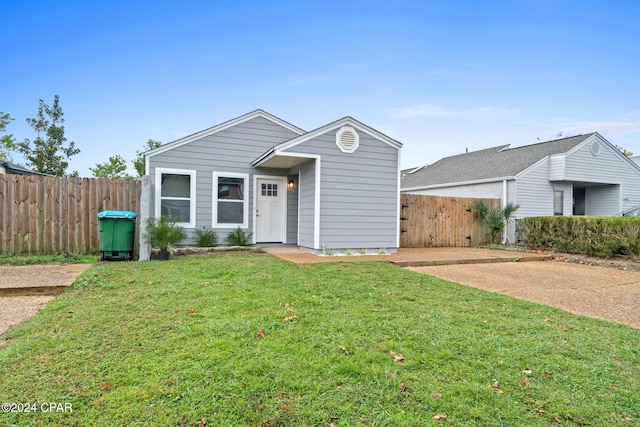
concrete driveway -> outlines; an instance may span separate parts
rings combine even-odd
[[[640,272],[619,270],[612,268],[555,261],[553,257],[530,253],[476,248],[435,248],[399,249],[397,254],[357,256],[318,256],[304,252],[296,247],[279,247],[261,248],[266,252],[292,262],[301,263],[370,261],[388,261],[409,269],[458,283],[552,306],[571,312],[625,324],[640,329]]]
[[[560,308],[570,312],[620,323],[636,328],[640,328],[640,272],[626,271],[609,268],[552,261],[541,261],[537,262],[511,262],[487,264],[430,266],[426,267],[407,267],[411,270],[431,275],[443,279],[489,291],[503,294]]]

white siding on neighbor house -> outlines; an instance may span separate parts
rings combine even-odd
[[[548,159],[544,159],[526,171],[521,175],[517,177],[516,191],[517,193],[517,203],[521,206],[515,214],[515,218],[521,218],[533,216],[553,216],[553,193],[554,189],[549,180],[549,163]],[[567,198],[565,194],[565,203]]]
[[[359,135],[359,146],[354,153],[343,153],[336,144],[336,134],[339,130],[335,129],[292,147],[290,151],[321,156],[320,193],[321,202],[319,239],[320,249],[373,249],[397,247],[398,223],[398,149],[370,136],[366,133],[356,129]],[[313,186],[306,184],[302,180],[313,180],[312,172],[301,168],[300,229],[299,245],[313,249],[313,222],[309,220],[311,195],[305,193]]]
[[[615,215],[621,211],[640,205],[640,170],[635,163],[624,157],[617,149],[596,136],[589,139],[577,147],[576,151],[568,153],[566,161],[566,181],[587,182],[598,184],[619,184],[620,188],[607,187],[612,191],[616,191],[620,204],[616,202],[614,212],[604,215]],[[601,189],[593,194],[592,198],[597,194],[604,198],[602,203],[609,203],[611,208],[613,194],[605,195],[606,189]],[[595,157],[591,152],[591,142],[597,138],[600,143],[600,153]],[[586,215],[601,215],[591,212],[587,207]],[[603,210],[598,207],[597,212],[613,212],[609,209]]]
[[[551,155],[549,161],[549,181],[561,181],[565,179],[565,153],[559,154]]]
[[[248,231],[253,233],[253,174],[287,176],[288,171],[277,169],[256,169],[251,166],[251,162],[260,155],[275,145],[299,135],[262,117],[257,117],[232,127],[187,143],[149,157],[149,173],[154,184],[155,168],[172,168],[196,171],[196,210],[195,227],[199,229],[212,227],[214,220],[212,211],[214,196],[217,187],[213,182],[213,172],[242,173],[249,174],[249,178],[245,185],[245,196],[248,200]],[[231,229],[227,228],[214,229],[221,243]],[[189,237],[187,243],[193,243],[196,229],[185,229]],[[151,206],[155,206],[155,188],[151,188]],[[159,212],[151,212],[152,216],[159,216]]]
[[[621,212],[620,191],[620,185],[603,185],[601,186],[597,186],[587,187],[585,193],[585,210],[588,215],[597,216],[614,216]]]
[[[418,190],[404,191],[404,193],[413,194],[454,197],[471,198],[495,198],[502,199],[503,195],[503,185],[502,181],[492,182],[446,187]]]

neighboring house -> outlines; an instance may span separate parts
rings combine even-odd
[[[252,234],[254,243],[279,243],[296,245],[311,252],[355,250],[394,252],[399,246],[400,143],[352,118],[346,117],[309,132],[305,131],[262,110],[257,110],[247,114],[149,151],[145,153],[149,211],[151,218],[163,215],[177,217],[189,236],[185,244],[194,244],[195,229],[213,229],[221,240],[238,227]]]
[[[521,205],[514,217],[561,215],[586,215],[613,216],[628,208],[640,205],[640,166],[626,157],[598,133],[592,133],[515,148],[505,145],[444,158],[431,165],[403,171],[401,191],[405,193],[478,198],[500,198],[503,204],[516,203]],[[510,233],[510,240],[515,237]]]
[[[0,174],[10,174],[27,175],[48,176],[50,175],[38,172],[29,170],[24,167],[10,162],[2,159],[0,159]]]

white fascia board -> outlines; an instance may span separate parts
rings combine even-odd
[[[299,135],[305,134],[303,130],[280,119],[262,110],[257,110],[204,130],[163,145],[157,148],[144,153],[147,158],[170,150],[199,139],[227,129],[242,123],[253,119],[259,117],[269,120]]]
[[[507,181],[516,179],[516,176],[506,176],[504,177],[497,177],[477,180],[456,182],[450,183],[429,185],[425,186],[411,187],[401,189],[402,192],[415,191],[433,189],[454,187],[466,185],[482,184],[489,183]]]

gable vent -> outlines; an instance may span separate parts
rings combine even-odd
[[[353,128],[349,127],[343,127],[336,133],[336,143],[342,152],[347,153],[353,153],[358,148],[359,144],[359,135]]]

